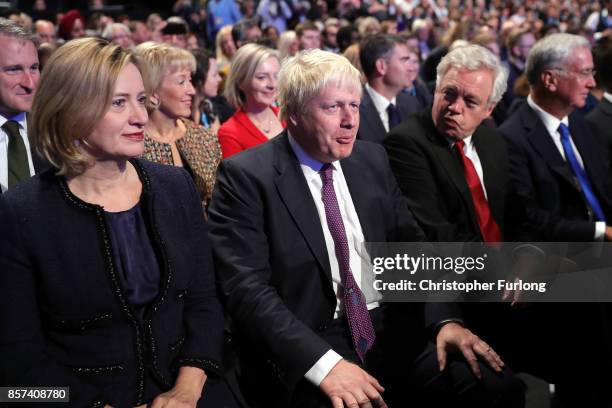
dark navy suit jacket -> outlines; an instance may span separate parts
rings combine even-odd
[[[159,294],[140,319],[131,306],[117,276],[103,208],[82,201],[70,192],[64,179],[49,170],[22,183],[0,196],[0,290],[0,383],[4,386],[69,386],[71,406],[103,406],[105,402],[116,407],[131,407],[150,401],[156,394],[172,388],[179,366],[196,366],[211,372],[219,371],[222,351],[223,316],[216,293],[211,251],[201,204],[190,176],[182,169],[136,160],[132,160],[143,183],[142,209],[159,262],[162,277]]]
[[[533,240],[544,241],[565,241],[570,242],[593,241],[595,234],[595,221],[577,184],[569,164],[564,160],[543,123],[529,104],[525,103],[498,129],[507,138],[511,185],[516,201],[513,205],[521,206],[525,211],[524,228],[534,232]],[[583,117],[574,112],[569,117],[569,127],[572,138],[582,158],[587,175],[606,217],[608,223],[612,221],[612,206],[609,170],[604,155],[604,148]]]
[[[368,92],[364,87],[362,93],[362,97],[360,107],[360,125],[357,137],[358,139],[378,143],[382,143],[387,133],[374,104]],[[402,121],[409,117],[412,114],[418,112],[421,108],[419,100],[414,96],[404,93],[400,93],[396,98],[396,103],[399,114]]]

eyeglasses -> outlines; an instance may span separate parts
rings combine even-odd
[[[590,68],[585,69],[581,70],[571,70],[571,71],[564,68],[552,68],[552,70],[553,70],[566,73],[575,73],[576,75],[582,79],[588,79],[593,77],[596,75],[597,71],[596,69]]]

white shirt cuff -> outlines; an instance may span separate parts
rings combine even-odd
[[[340,355],[331,349],[330,349],[305,373],[305,378],[314,385],[318,387],[323,380],[329,373],[332,369],[342,358]]]
[[[606,228],[606,222],[602,221],[599,221],[595,223],[595,240],[598,241],[603,241],[604,239]]]

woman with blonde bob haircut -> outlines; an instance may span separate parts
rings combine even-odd
[[[277,78],[280,67],[278,51],[259,45],[251,43],[240,48],[234,56],[226,83],[225,96],[230,104],[236,109],[235,114],[223,124],[219,130],[218,135],[224,159],[225,158],[267,141],[278,134],[284,129],[284,125],[278,118],[278,109],[275,105],[277,93]]]
[[[216,292],[211,250],[198,196],[191,178],[184,170],[136,159],[144,152],[144,128],[147,122],[146,95],[139,66],[129,51],[101,39],[88,38],[69,41],[52,55],[43,73],[33,107],[29,131],[37,147],[53,166],[0,196],[0,287],[4,292],[0,297],[0,384],[8,386],[34,386],[43,384],[70,388],[70,406],[86,407],[135,407],[156,406],[214,407],[234,406],[223,383],[213,376],[221,371],[223,336],[223,314]]]
[[[192,53],[169,44],[146,42],[136,47],[134,52],[142,66],[144,83],[150,95],[148,107],[150,120],[145,129],[145,151],[143,158],[158,163],[183,167],[188,170],[194,180],[205,209],[211,197],[215,180],[216,170],[221,158],[221,150],[216,136],[209,130],[190,121],[193,98],[196,93],[191,81],[192,74],[196,69],[196,60]]]

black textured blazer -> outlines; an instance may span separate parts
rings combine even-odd
[[[109,234],[102,207],[84,202],[70,192],[64,179],[48,170],[17,186],[0,197],[0,352],[0,385],[5,386],[70,386],[70,406],[102,406],[107,403],[115,407],[132,407],[149,401],[156,395],[172,387],[179,367],[186,365],[200,367],[209,373],[220,370],[223,319],[221,307],[216,294],[210,247],[200,199],[188,174],[180,168],[133,160],[143,185],[142,208],[160,264],[161,278],[159,294],[140,319],[130,305],[116,274]]]

